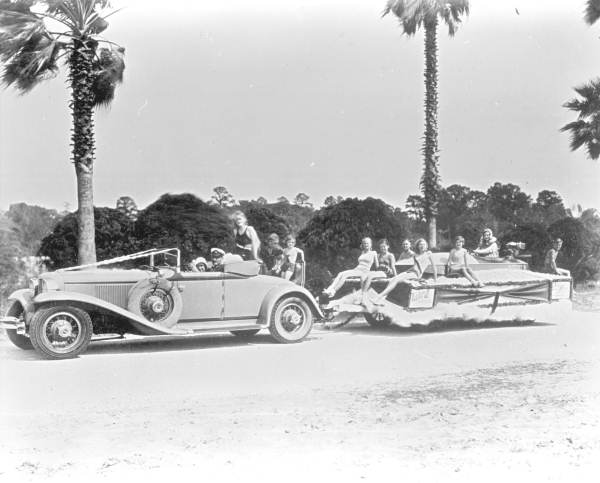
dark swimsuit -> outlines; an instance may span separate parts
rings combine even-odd
[[[241,235],[236,228],[235,241],[235,246],[234,253],[241,256],[245,260],[249,260],[253,259],[252,252],[252,239],[248,236],[247,231],[248,227],[247,227]]]

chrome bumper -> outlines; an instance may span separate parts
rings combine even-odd
[[[25,335],[26,331],[26,327],[24,321],[16,317],[9,316],[5,316],[0,318],[0,328],[5,329],[16,330],[17,334]]]

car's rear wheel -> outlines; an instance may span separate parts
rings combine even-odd
[[[56,306],[36,311],[31,320],[29,332],[31,342],[35,350],[45,358],[54,359],[63,359],[75,357],[85,351],[91,339],[93,331],[92,322],[88,313],[79,308],[67,306]]]
[[[311,309],[305,301],[298,297],[289,296],[281,299],[276,303],[272,311],[269,328],[270,333],[275,340],[282,343],[289,343],[298,342],[304,339],[311,330],[313,322],[313,315]]]
[[[375,313],[373,314],[369,313],[365,313],[364,316],[369,325],[379,328],[386,327],[390,325],[392,321],[390,317],[385,316],[380,313]]]
[[[129,293],[128,300],[128,310],[135,314],[140,316],[150,322],[169,328],[173,327],[180,319],[183,307],[183,302],[182,297],[178,289],[173,282],[160,278],[153,278],[139,281],[132,288]]]
[[[252,329],[250,330],[238,330],[230,331],[232,332],[230,333],[239,338],[248,338],[252,337],[257,334],[261,330],[259,329]]]

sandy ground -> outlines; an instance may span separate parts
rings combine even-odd
[[[0,417],[0,481],[67,481],[76,477],[90,481],[166,481],[322,481],[388,481],[401,478],[412,481],[596,481],[600,470],[600,313],[575,311],[570,317],[547,324],[428,331],[393,328],[376,331],[359,320],[337,331],[314,330],[308,341],[294,345],[277,345],[262,333],[247,343],[229,336],[97,342],[79,359],[63,361],[40,361],[34,353],[19,350],[3,337],[0,341],[1,374]]]

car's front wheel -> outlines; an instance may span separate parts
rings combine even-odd
[[[269,328],[270,333],[275,340],[282,343],[289,343],[298,342],[304,339],[311,330],[313,322],[313,315],[311,310],[306,301],[298,297],[289,296],[281,299],[277,302],[272,311]]]
[[[93,331],[91,319],[88,313],[81,309],[69,306],[56,306],[36,311],[32,318],[29,331],[30,340],[35,350],[45,358],[54,359],[63,359],[75,357],[85,351],[91,339]]]

